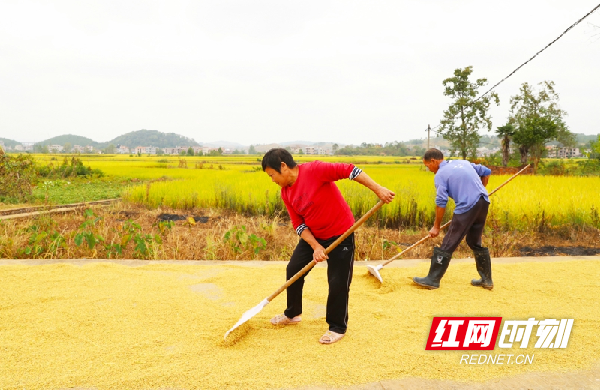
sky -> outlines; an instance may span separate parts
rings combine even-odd
[[[352,144],[400,141],[426,137],[426,125],[436,126],[451,101],[443,95],[443,82],[458,68],[473,66],[473,78],[487,78],[490,88],[596,6],[598,0],[545,1],[507,0],[501,2],[466,0],[355,1],[305,0],[200,1],[58,0],[1,0],[0,5],[0,137],[25,142],[41,141],[62,134],[77,134],[101,143],[135,130],[148,129],[181,134],[202,143],[223,140],[248,145],[299,140]],[[491,110],[493,129],[506,123],[509,113],[509,101],[524,81],[534,85],[545,80],[553,80],[571,132],[600,134],[600,10],[593,14],[496,89],[502,103]]]

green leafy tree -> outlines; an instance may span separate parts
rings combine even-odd
[[[189,147],[187,151],[187,155],[190,156],[194,156],[194,151],[192,147]]]
[[[594,158],[600,160],[600,134],[599,134],[596,142],[590,141],[590,152],[588,156],[590,158]]]
[[[546,143],[555,140],[559,142],[564,146],[574,146],[576,137],[568,130],[563,118],[567,113],[558,106],[559,97],[554,88],[554,81],[545,81],[538,84],[540,88],[536,91],[531,85],[525,82],[521,86],[518,94],[511,98],[511,116],[510,121],[515,124],[516,130],[513,136],[513,142],[518,145],[522,164],[526,164],[530,154],[535,170],[544,152]]]
[[[104,149],[104,153],[107,154],[114,154],[115,152],[115,146],[112,144],[110,144]]]
[[[510,144],[511,138],[515,132],[515,128],[510,122],[503,126],[497,127],[496,133],[502,141],[502,166],[506,167],[510,158]]]
[[[513,139],[516,144],[521,145],[519,148],[526,147],[531,156],[534,165],[534,169],[536,169],[545,151],[545,143],[549,140],[556,139],[558,126],[554,121],[553,122],[550,118],[538,116],[533,116],[522,119],[520,126],[519,131],[514,134]],[[527,154],[521,153],[522,156]]]
[[[252,145],[250,145],[248,152],[248,154],[257,154],[257,152],[254,146]]]
[[[69,153],[71,151],[72,147],[71,143],[67,142],[62,146],[64,147],[64,151],[65,153]]]
[[[452,98],[453,102],[444,113],[444,117],[441,121],[441,125],[437,132],[449,141],[452,151],[458,151],[464,160],[468,155],[475,156],[476,150],[479,145],[480,137],[478,132],[480,128],[486,128],[489,132],[492,126],[491,117],[488,113],[491,103],[495,102],[499,106],[499,99],[497,94],[491,93],[485,96],[479,96],[479,88],[486,85],[488,79],[482,78],[472,82],[468,79],[473,71],[472,65],[462,69],[456,69],[453,77],[445,79],[443,83],[445,88],[444,95]]]

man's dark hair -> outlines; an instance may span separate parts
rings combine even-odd
[[[444,158],[443,154],[440,150],[433,148],[431,148],[426,151],[424,155],[423,160],[427,161],[436,160],[443,160]]]
[[[270,150],[263,156],[262,163],[262,168],[265,172],[267,167],[268,167],[273,169],[279,173],[281,173],[281,162],[284,162],[289,168],[293,168],[297,165],[292,156],[286,149],[280,148],[275,148]]]

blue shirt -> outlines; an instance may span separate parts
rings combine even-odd
[[[487,167],[464,160],[444,160],[440,164],[438,172],[435,175],[434,181],[436,189],[436,205],[445,208],[450,196],[455,202],[455,214],[463,214],[472,208],[482,196],[489,203],[488,194],[486,188],[482,185],[481,177],[488,176],[491,174],[491,170]]]

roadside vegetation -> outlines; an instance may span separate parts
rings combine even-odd
[[[162,259],[183,260],[288,260],[299,238],[283,214],[273,217],[259,216],[251,217],[220,209],[193,209],[184,211],[162,207],[153,209],[126,203],[117,203],[109,207],[80,210],[74,213],[43,215],[32,218],[0,221],[0,258],[67,259],[140,259],[158,260]],[[555,228],[547,230],[505,233],[498,225],[502,222],[492,217],[488,222],[484,235],[484,241],[494,257],[506,257],[530,254],[527,248],[556,247],[537,254],[560,254],[560,248],[571,254],[600,254],[600,230],[588,228]],[[407,229],[391,229],[383,227],[381,221],[374,219],[375,225],[360,227],[356,234],[356,261],[388,259],[427,234],[429,228]],[[407,254],[406,258],[429,258],[433,246],[441,244],[441,237],[425,243]],[[457,259],[473,256],[470,250],[463,242],[456,252]]]

